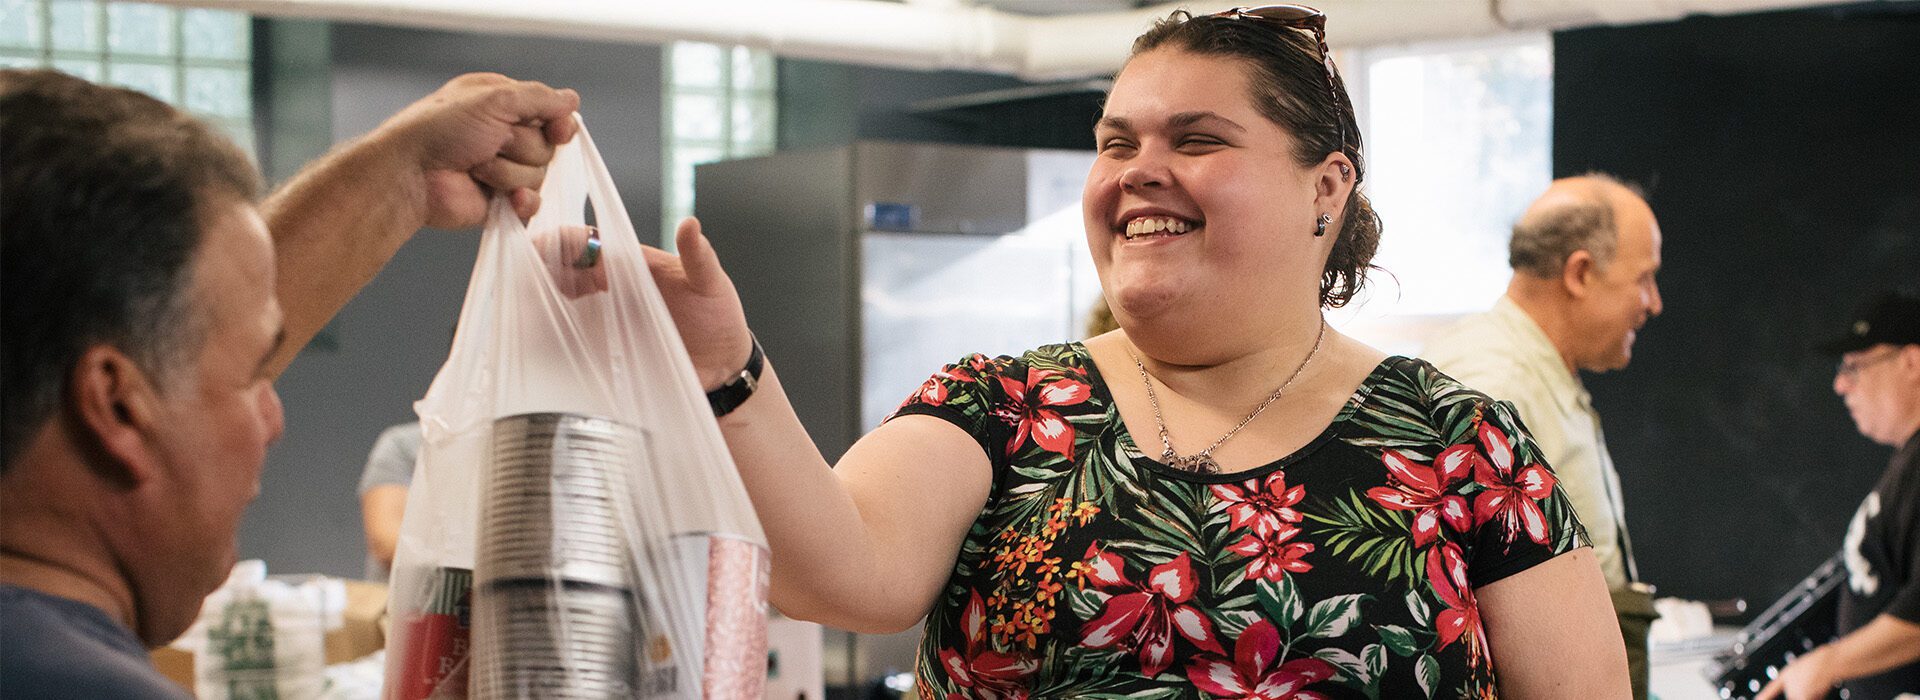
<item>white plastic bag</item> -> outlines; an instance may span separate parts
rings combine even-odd
[[[417,408],[425,435],[393,568],[386,698],[465,697],[758,697],[765,675],[765,624],[768,560],[765,539],[610,176],[584,127],[550,163],[539,213],[523,226],[503,198],[494,202],[448,361]],[[599,254],[589,253],[588,204],[597,228]]]

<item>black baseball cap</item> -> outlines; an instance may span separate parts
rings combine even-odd
[[[1920,295],[1902,291],[1891,291],[1880,294],[1861,306],[1851,318],[1845,335],[1821,345],[1819,350],[1835,355],[1848,353],[1885,343],[1899,345],[1920,343]]]

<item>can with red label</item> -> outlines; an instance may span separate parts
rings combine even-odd
[[[468,661],[470,654],[470,620],[473,575],[467,568],[437,567],[431,572],[426,606],[419,611],[403,611],[395,616],[402,631],[396,638],[405,640],[404,648],[389,650],[388,671],[398,681],[387,684],[387,700],[427,700],[431,698],[465,698],[467,691]]]

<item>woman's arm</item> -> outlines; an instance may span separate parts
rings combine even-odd
[[[1475,590],[1480,613],[1487,632],[1502,697],[1514,698],[1631,698],[1625,649],[1608,593],[1591,548],[1582,547]]]
[[[938,418],[913,414],[890,421],[857,442],[831,469],[796,415],[770,359],[753,394],[719,423],[766,535],[772,552],[771,599],[788,616],[861,632],[894,632],[911,626],[925,615],[951,571],[964,536],[986,502],[992,484],[991,464],[978,443],[962,429]],[[712,390],[739,373],[750,353],[751,339],[735,289],[695,221],[682,223],[677,240],[680,256],[647,249],[650,265],[705,389]]]

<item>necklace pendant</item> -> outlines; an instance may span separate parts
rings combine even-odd
[[[1207,454],[1197,454],[1188,456],[1174,456],[1169,462],[1170,466],[1187,471],[1205,474],[1218,474],[1221,467]]]

